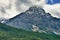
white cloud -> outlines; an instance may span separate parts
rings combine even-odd
[[[49,0],[0,0],[0,17],[9,18],[13,17],[18,14],[27,10],[30,6],[37,5],[42,6],[45,10],[47,12],[51,13],[51,15],[56,17],[60,17],[60,4],[49,5],[45,3]],[[54,2],[52,0],[50,1]],[[3,17],[3,15],[4,15],[4,16]]]
[[[1,10],[3,9],[0,9],[0,15],[1,17],[8,18],[14,17],[16,15],[27,10],[30,6],[35,5],[42,5],[46,3],[44,1],[46,0],[0,0],[0,8],[2,7],[5,12],[3,13]],[[3,15],[4,15],[4,16],[3,17]]]
[[[56,4],[52,5],[45,4],[43,8],[44,8],[46,12],[48,12],[53,16],[59,18],[60,18],[60,4]]]
[[[12,0],[0,0],[0,19],[2,17],[3,18],[7,18],[7,19],[14,16],[18,13],[16,10],[14,2],[16,1]],[[3,14],[3,9],[5,12]],[[1,12],[1,10],[2,10],[2,11]]]

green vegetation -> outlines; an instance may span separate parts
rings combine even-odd
[[[60,36],[59,35],[51,34],[41,33],[29,31],[27,31],[20,29],[11,27],[4,24],[1,24],[0,22],[0,40],[60,40]]]

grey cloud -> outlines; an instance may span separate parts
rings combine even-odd
[[[17,12],[18,11],[20,11],[26,9],[21,7],[26,6],[24,7],[28,8],[33,5],[34,5],[33,1],[36,1],[37,2],[41,0],[16,0],[15,4]]]
[[[17,0],[17,2],[24,3],[31,3],[30,0]]]
[[[18,6],[22,4],[23,4],[27,5],[31,3],[29,0],[17,0],[15,4]]]
[[[2,7],[0,7],[0,12],[2,13],[6,13],[5,9]]]
[[[19,11],[23,10],[22,7],[22,5],[26,6],[30,6],[31,4],[32,3],[28,0],[17,0],[15,3],[15,4],[17,11]]]
[[[7,7],[6,5],[6,9],[11,9],[11,5],[12,6],[10,3]]]
[[[56,12],[54,15],[58,17],[59,19],[60,17],[60,13]]]
[[[11,0],[9,0],[9,6],[8,4],[5,8],[7,9],[11,9],[12,3],[11,5]]]

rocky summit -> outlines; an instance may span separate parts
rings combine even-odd
[[[52,15],[48,13],[45,13],[45,10],[43,8],[34,6],[32,7],[31,7],[25,12],[21,13],[18,15],[10,19],[6,22],[4,23],[6,24],[17,28],[21,28],[25,30],[30,30],[30,31],[34,29],[36,31],[41,30],[50,32],[59,33],[60,33],[60,19],[50,16]]]

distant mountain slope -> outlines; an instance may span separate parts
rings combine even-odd
[[[4,24],[1,24],[0,22],[0,40],[60,40],[60,36],[53,34],[40,33],[37,32],[27,31],[20,29],[14,28],[10,26],[8,26]]]
[[[34,7],[30,7],[27,11],[20,14],[10,19],[9,18],[9,22],[8,20],[5,24],[19,28],[21,28],[25,30],[32,30],[33,29],[33,25],[34,25],[40,29],[40,30],[53,32],[60,33],[60,19],[53,17],[48,13],[45,13],[44,9],[40,8],[42,7],[32,6]]]

